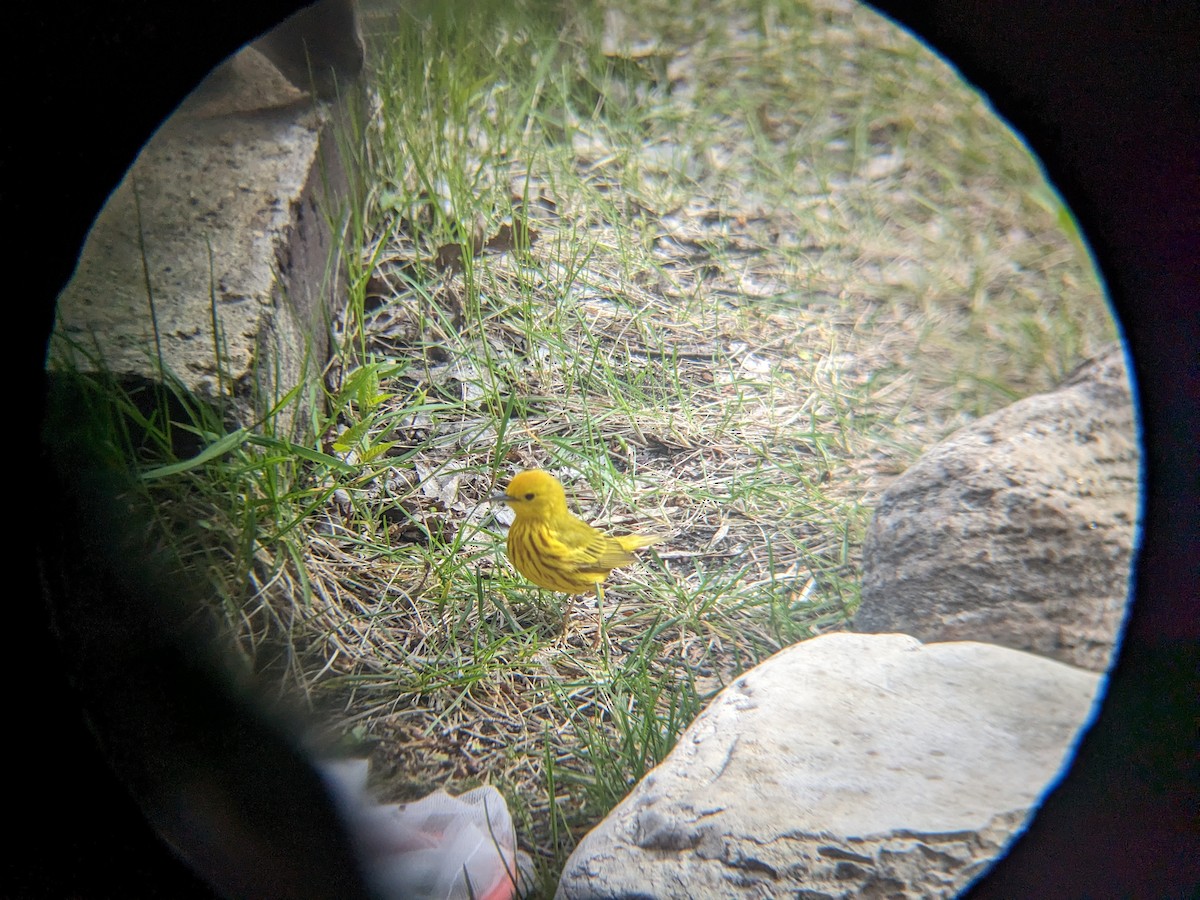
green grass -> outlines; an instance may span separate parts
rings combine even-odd
[[[923,449],[969,420],[1053,383],[1115,332],[1093,275],[1028,153],[943,63],[871,14],[841,5],[645,4],[608,13],[598,5],[568,14],[554,6],[430,8],[379,26],[375,36],[377,109],[368,138],[371,175],[358,285],[378,293],[372,302],[353,294],[335,377],[344,398],[366,377],[380,398],[369,416],[343,416],[365,470],[338,545],[395,594],[387,604],[356,597],[356,614],[380,625],[365,646],[343,650],[318,685],[353,714],[384,742],[376,754],[412,791],[484,778],[500,785],[520,812],[547,892],[575,840],[663,756],[702,703],[737,674],[789,643],[844,625],[858,600],[858,555],[873,495]],[[559,473],[584,517],[617,529],[665,531],[670,537],[610,583],[604,645],[594,653],[595,608],[577,603],[571,640],[558,639],[562,601],[523,582],[504,561],[502,522],[483,500],[515,470],[536,464]],[[506,738],[464,740],[431,763],[416,749],[485,722]],[[504,227],[532,234],[532,244],[506,242]]]
[[[948,67],[871,12],[842,3],[761,3],[647,3],[565,10],[556,4],[416,4],[392,20],[371,19],[370,110],[349,116],[343,155],[357,161],[343,253],[350,279],[323,410],[307,443],[274,436],[269,417],[253,430],[223,429],[196,410],[181,419],[200,449],[180,458],[164,418],[137,422],[154,437],[152,453],[126,443],[170,535],[192,520],[190,563],[211,579],[243,657],[368,748],[388,800],[493,782],[506,795],[547,896],[574,844],[664,755],[704,703],[741,672],[790,643],[843,627],[857,604],[863,529],[881,489],[930,445],[975,418],[1052,384],[1116,333],[1085,252],[1030,155]],[[503,554],[503,513],[485,500],[517,470],[537,465],[561,477],[578,514],[609,529],[659,531],[668,537],[609,581],[600,649],[595,604],[581,597],[562,636],[563,601],[516,576]]]

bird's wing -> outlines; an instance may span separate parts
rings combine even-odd
[[[627,564],[633,560],[633,556],[613,538],[579,520],[572,520],[557,528],[557,536],[564,548],[563,560],[580,572],[590,572],[606,574],[611,568]]]

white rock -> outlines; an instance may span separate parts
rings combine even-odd
[[[565,867],[557,898],[809,897],[952,896],[984,871],[1017,832],[1066,764],[1081,727],[1089,720],[1102,678],[1096,674],[1018,651],[979,643],[922,644],[906,635],[831,634],[788,648],[737,680],[690,726],[669,756],[578,846]]]

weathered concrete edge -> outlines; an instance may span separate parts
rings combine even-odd
[[[330,351],[330,322],[345,299],[345,269],[339,253],[350,179],[341,147],[351,132],[345,126],[348,105],[361,100],[361,84],[351,88],[337,104],[318,102],[287,84],[254,49],[246,48],[209,76],[150,140],[97,217],[72,278],[59,297],[58,322],[50,343],[48,367],[108,372],[124,381],[159,383],[165,370],[194,398],[217,406],[232,425],[253,426],[296,386],[298,395],[277,410],[272,429],[282,436],[298,437],[307,427],[321,398],[320,379]],[[155,317],[151,317],[149,295],[154,297]],[[219,337],[213,337],[214,311]]]

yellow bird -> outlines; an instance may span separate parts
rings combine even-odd
[[[491,501],[507,503],[513,510],[516,517],[508,532],[507,549],[511,561],[520,573],[540,587],[574,596],[594,588],[602,616],[603,590],[602,583],[612,569],[634,561],[633,551],[662,540],[662,536],[633,534],[618,536],[609,535],[575,517],[568,509],[565,493],[559,481],[547,472],[535,469],[521,472],[512,479],[505,492],[491,497]]]

